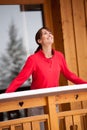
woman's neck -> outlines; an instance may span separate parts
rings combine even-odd
[[[49,48],[42,48],[42,50],[46,58],[51,58],[53,56],[52,52],[52,48],[51,47]]]

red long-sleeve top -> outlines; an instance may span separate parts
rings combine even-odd
[[[26,61],[24,66],[18,75],[11,83],[8,87],[6,91],[7,92],[13,92],[19,87],[28,79],[31,74],[32,74],[32,80],[31,89],[34,89],[47,88],[59,86],[59,81],[60,73],[64,73],[63,74],[67,79],[76,84],[82,84],[87,83],[87,82],[83,80],[78,77],[67,68],[66,62],[62,53],[58,51],[54,50],[53,53],[53,54],[52,58],[46,58],[43,52],[41,51],[43,50],[41,50],[36,53],[28,57],[27,61]]]

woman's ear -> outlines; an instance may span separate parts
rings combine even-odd
[[[37,40],[40,45],[41,43],[41,39],[39,39]]]

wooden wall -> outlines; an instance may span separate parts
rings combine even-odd
[[[61,18],[62,22],[62,26],[63,32],[64,43],[65,55],[69,68],[73,71],[79,75],[77,76],[79,76],[84,79],[87,80],[87,68],[86,70],[87,66],[87,27],[86,25],[87,16],[86,12],[87,14],[87,1],[85,0],[60,0],[61,14],[62,20]]]
[[[56,4],[52,2],[53,8],[53,18],[54,32],[56,36],[55,45],[56,49],[61,50],[65,55],[66,60],[69,68],[70,68],[70,70],[77,74],[79,77],[87,81],[87,47],[87,1],[85,0],[55,0]],[[70,82],[67,83],[71,84]],[[54,9],[55,6],[55,11]]]

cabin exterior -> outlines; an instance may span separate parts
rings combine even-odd
[[[51,89],[44,90],[42,91],[46,91],[42,93],[41,90],[30,91],[16,92],[12,94],[1,94],[0,97],[0,113],[3,113],[8,115],[9,117],[9,111],[18,110],[18,111],[23,109],[23,111],[26,116],[25,116],[21,118],[6,120],[1,121],[0,124],[0,130],[40,130],[40,122],[44,122],[45,128],[43,129],[50,130],[73,130],[71,129],[80,130],[86,130],[87,126],[86,124],[87,120],[87,98],[86,85],[81,85],[75,86],[69,81],[67,81],[61,74],[60,83],[60,87],[56,90]],[[86,51],[87,45],[87,1],[85,0],[32,0],[2,0],[4,1],[0,1],[0,5],[21,5],[23,8],[26,4],[32,7],[32,5],[40,5],[42,6],[43,16],[44,25],[50,28],[52,31],[54,35],[55,39],[54,47],[55,49],[60,51],[64,54],[67,64],[71,71],[75,73],[80,77],[87,81],[87,49]],[[28,117],[28,109],[31,108],[35,107],[39,107],[41,106],[45,107],[44,108],[44,114],[42,115]],[[56,105],[58,105],[58,111],[56,111]],[[71,89],[67,86],[71,86],[72,85]],[[16,97],[18,93],[20,96]],[[47,91],[48,90],[48,93],[44,93]],[[66,85],[66,89],[65,91],[65,87]],[[28,94],[27,96],[24,94]]]

